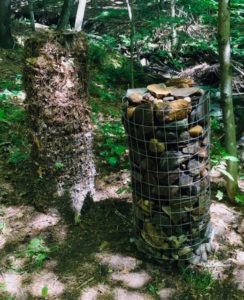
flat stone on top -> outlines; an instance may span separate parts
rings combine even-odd
[[[137,93],[142,95],[148,90],[145,88],[136,88],[132,89],[128,89],[126,93],[126,97],[128,98],[133,94]]]
[[[147,88],[151,94],[155,96],[159,99],[164,97],[167,96],[181,97],[182,98],[188,97],[195,94],[201,95],[204,93],[203,90],[202,90],[197,87],[187,87],[183,88],[171,87],[167,87],[163,84],[152,84],[148,86],[147,87]]]

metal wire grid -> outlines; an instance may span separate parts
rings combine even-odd
[[[137,245],[140,250],[153,257],[164,260],[189,260],[198,246],[207,240],[206,232],[209,225],[210,189],[210,182],[208,173],[210,169],[209,150],[209,109],[210,101],[209,96],[206,94],[200,97],[192,97],[191,113],[185,112],[186,116],[184,127],[179,121],[165,122],[165,116],[169,113],[168,109],[163,111],[163,121],[157,120],[153,103],[140,104],[134,107],[135,111],[141,104],[141,119],[133,117],[128,117],[128,108],[132,106],[126,97],[123,101],[124,112],[123,121],[128,137],[128,144],[130,153],[131,181],[133,190],[134,218],[137,240]],[[204,130],[200,135],[193,137],[187,134],[189,129],[199,124]],[[155,152],[149,147],[153,139],[163,144],[164,150]],[[201,117],[197,117],[196,111],[201,111]],[[184,131],[185,138],[179,138]],[[199,154],[205,151],[205,157]],[[195,145],[197,150],[190,148]],[[173,138],[169,136],[170,131]],[[187,153],[182,153],[183,149]]]

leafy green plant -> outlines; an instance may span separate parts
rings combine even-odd
[[[43,263],[48,257],[50,252],[49,248],[45,245],[45,243],[42,238],[36,238],[31,240],[27,247],[26,256],[29,257],[32,262],[33,262],[34,266],[35,269],[41,267]]]
[[[6,287],[6,283],[0,283],[0,289],[5,289]]]
[[[206,291],[213,287],[213,286],[215,283],[215,281],[212,276],[210,272],[207,270],[200,271],[195,269],[189,268],[187,268],[182,270],[182,276],[183,280],[193,288],[198,291],[201,292]]]
[[[41,293],[42,297],[46,298],[48,295],[48,291],[49,291],[47,286],[44,286],[41,291]]]
[[[148,289],[148,291],[156,298],[154,299],[158,299],[156,300],[160,299],[159,291],[157,287],[155,285],[151,284],[149,284]]]
[[[132,192],[132,189],[130,185],[125,185],[127,186],[123,186],[119,188],[116,192],[118,195],[121,194],[125,193],[126,192],[130,192],[128,193]]]
[[[16,164],[23,161],[27,160],[29,157],[29,153],[22,153],[19,148],[15,147],[13,147],[10,152],[10,155],[8,161],[10,163]]]
[[[228,156],[228,154],[224,147],[222,145],[220,140],[216,139],[215,138],[212,142],[211,153],[211,161],[213,165],[217,165],[221,162],[220,161],[224,159],[224,157]]]
[[[219,200],[222,200],[224,196],[224,193],[220,190],[218,190],[216,194],[216,198]]]
[[[1,221],[0,222],[0,233],[4,233],[4,232],[6,229],[6,223]]]
[[[60,169],[64,167],[64,163],[60,162],[56,162],[55,164],[55,168]]]
[[[99,151],[100,156],[104,158],[108,164],[112,167],[123,161],[124,155],[127,148],[125,144],[125,137],[124,128],[123,128],[121,123],[116,122],[112,123],[110,122],[106,122],[101,126],[99,128],[99,133],[101,140],[101,142],[97,144],[100,146],[100,153]]]
[[[236,202],[240,204],[244,204],[244,193],[240,194],[237,194],[235,198]]]
[[[52,245],[48,247],[46,245],[44,241],[41,237],[39,237],[31,240],[27,246],[25,250],[21,251],[18,256],[29,258],[29,262],[27,267],[32,269],[35,270],[39,268],[43,265],[44,261],[47,260],[50,255],[53,251],[57,250],[58,246],[56,245]]]

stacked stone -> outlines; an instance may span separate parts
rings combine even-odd
[[[171,79],[166,84],[153,84],[144,89],[136,89],[128,90],[123,105],[123,123],[128,136],[128,142],[130,155],[135,221],[137,232],[137,246],[148,255],[158,259],[171,260],[188,260],[194,255],[194,251],[207,239],[206,233],[209,222],[210,190],[209,171],[209,98],[200,88],[195,86],[191,79]]]

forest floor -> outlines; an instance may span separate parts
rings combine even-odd
[[[244,257],[243,244],[244,224],[240,208],[228,205],[223,201],[213,201],[210,212],[215,235],[214,240],[215,250],[206,263],[200,263],[194,267],[184,265],[178,266],[167,263],[159,264],[144,257],[136,248],[133,241],[132,205],[129,184],[129,172],[126,168],[126,152],[120,165],[113,166],[115,160],[110,160],[112,154],[106,152],[111,136],[105,138],[106,144],[101,144],[101,134],[107,133],[113,125],[114,135],[120,131],[120,104],[112,102],[108,113],[99,109],[102,105],[99,101],[92,99],[93,115],[95,122],[97,152],[102,154],[98,167],[99,172],[96,182],[96,193],[94,201],[88,209],[83,212],[80,225],[76,225],[70,220],[65,219],[55,210],[51,210],[46,213],[39,213],[27,199],[28,179],[31,175],[26,128],[23,105],[24,93],[16,75],[21,72],[22,51],[0,52],[0,71],[1,75],[0,90],[1,105],[0,158],[0,299],[78,299],[82,300],[109,299],[121,300],[176,299],[182,300],[189,299],[244,299]],[[97,122],[103,122],[102,132],[98,130]],[[116,148],[115,159],[119,159],[120,149]]]

